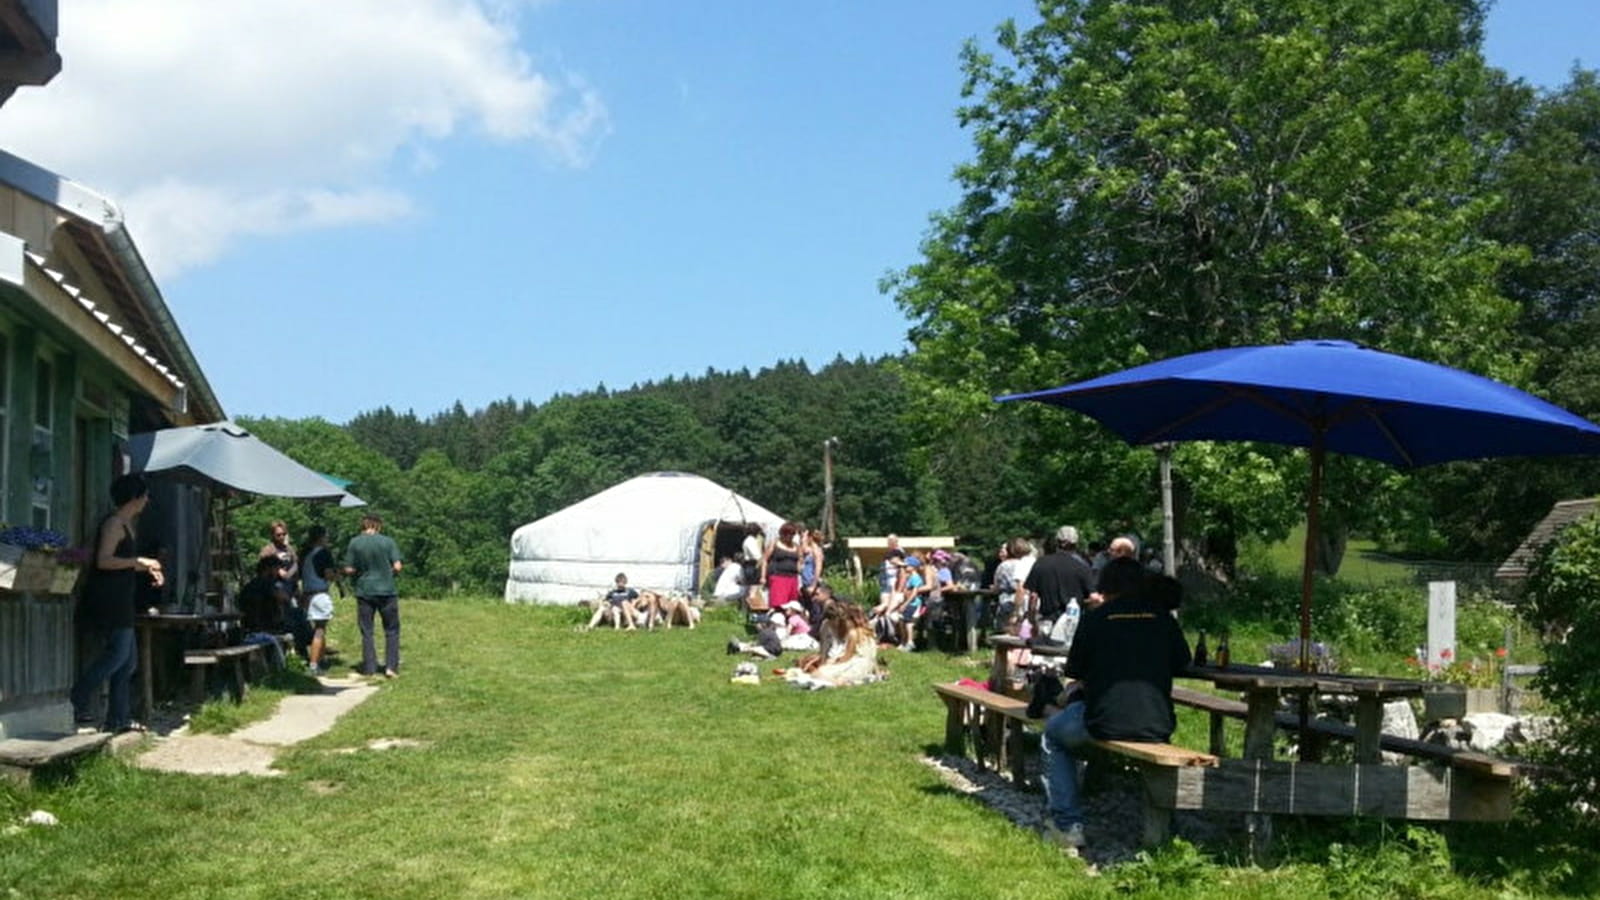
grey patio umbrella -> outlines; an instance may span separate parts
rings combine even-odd
[[[305,467],[230,420],[205,425],[173,428],[134,434],[127,444],[131,472],[162,473],[186,482],[225,487],[253,494],[317,501],[337,502],[342,506],[362,506],[366,503],[323,475]]]

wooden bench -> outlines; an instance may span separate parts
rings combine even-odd
[[[1014,785],[1027,786],[1025,759],[1031,745],[1025,738],[1028,725],[1043,730],[1044,719],[1027,717],[1027,702],[983,689],[953,684],[934,684],[934,691],[947,704],[946,747],[953,754],[964,755],[969,737],[978,763],[983,766],[987,755],[996,771],[1009,768]],[[1176,768],[1218,766],[1218,756],[1166,743],[1096,740],[1091,743],[1099,751],[1131,761],[1137,766],[1146,789],[1141,794],[1144,827],[1143,840],[1147,846],[1163,842],[1167,837],[1173,807],[1156,802],[1164,793],[1151,789],[1154,773]]]
[[[184,655],[184,664],[192,669],[191,692],[196,703],[203,702],[206,695],[205,686],[207,670],[215,666],[227,666],[230,677],[228,687],[230,694],[236,703],[242,701],[247,691],[251,665],[258,659],[265,668],[267,645],[253,643],[217,648],[188,650]],[[293,636],[289,634],[273,635],[282,651],[287,654],[293,645]]]
[[[53,738],[17,738],[0,741],[0,776],[20,785],[30,784],[37,772],[48,768],[69,765],[100,751],[112,740],[112,734],[104,732]]]

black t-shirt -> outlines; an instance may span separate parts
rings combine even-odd
[[[1190,653],[1180,627],[1167,611],[1138,598],[1112,600],[1085,613],[1077,630],[1066,664],[1066,674],[1082,682],[1087,706],[1084,724],[1096,739],[1147,742],[1167,742],[1176,726],[1170,693],[1173,675],[1189,667]]]
[[[625,602],[637,599],[639,595],[637,591],[631,588],[613,588],[606,596],[606,600],[613,605],[620,605]]]
[[[1024,585],[1026,589],[1039,594],[1039,617],[1053,620],[1065,607],[1069,599],[1075,599],[1082,603],[1093,590],[1093,576],[1087,564],[1072,551],[1059,551],[1047,555],[1037,561],[1031,569]]]

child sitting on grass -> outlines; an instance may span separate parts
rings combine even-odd
[[[614,628],[620,629],[626,626],[626,630],[636,630],[635,622],[634,601],[639,598],[639,593],[628,587],[626,573],[618,573],[615,580],[615,586],[602,598],[585,630],[596,628],[607,617],[611,618]]]

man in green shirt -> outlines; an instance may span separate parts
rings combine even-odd
[[[402,561],[396,542],[381,533],[383,521],[376,513],[367,513],[362,520],[362,532],[349,542],[342,561],[343,573],[352,577],[358,605],[358,624],[362,639],[362,660],[360,672],[365,675],[376,674],[376,651],[373,630],[374,613],[382,620],[385,639],[385,677],[394,678],[398,675],[400,624],[395,576],[402,571]]]

